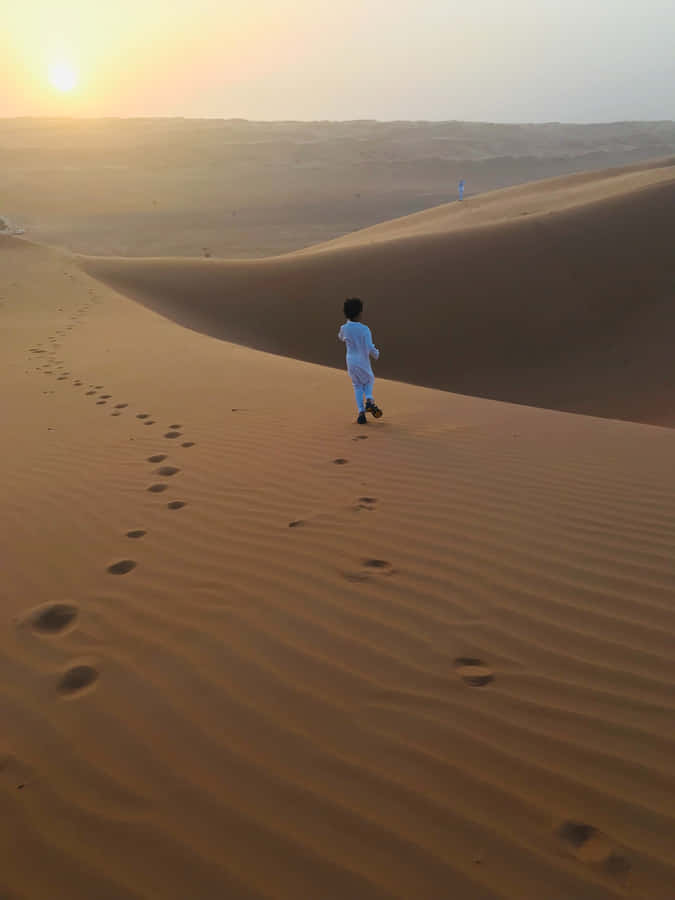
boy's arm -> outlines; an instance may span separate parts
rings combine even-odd
[[[338,335],[339,340],[340,340],[344,342],[345,340],[344,334],[343,330],[344,326],[341,326]]]
[[[369,350],[369,355],[375,359],[379,359],[380,354],[378,348],[373,344],[372,334],[368,328]]]

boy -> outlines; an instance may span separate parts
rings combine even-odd
[[[379,419],[383,414],[373,399],[373,391],[374,377],[370,361],[371,356],[375,359],[379,359],[379,350],[374,346],[370,329],[359,321],[363,308],[363,302],[358,298],[350,298],[344,302],[344,313],[348,321],[341,327],[338,335],[339,339],[346,343],[346,357],[348,373],[353,384],[358,410],[357,424],[367,424],[366,410]]]

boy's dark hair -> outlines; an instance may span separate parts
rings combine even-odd
[[[344,303],[344,313],[347,319],[353,320],[363,311],[363,304],[360,298],[347,298]]]

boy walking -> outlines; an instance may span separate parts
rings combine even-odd
[[[358,410],[357,424],[367,424],[366,411],[370,412],[374,418],[380,418],[383,413],[375,403],[373,397],[374,376],[369,358],[379,359],[379,350],[374,346],[370,329],[359,321],[363,308],[363,302],[358,298],[350,298],[344,302],[344,311],[347,321],[340,329],[338,336],[346,345],[346,359],[348,372],[353,384]]]

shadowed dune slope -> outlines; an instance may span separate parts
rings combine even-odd
[[[672,348],[675,337],[675,165],[577,176],[501,191],[463,206],[454,203],[290,255],[254,261],[172,260],[81,259],[85,270],[169,317],[198,331],[275,353],[341,367],[343,350],[334,337],[341,320],[341,302],[345,295],[362,295],[367,305],[366,317],[383,352],[377,371],[380,376],[480,396],[595,415],[675,425],[675,399]]]

